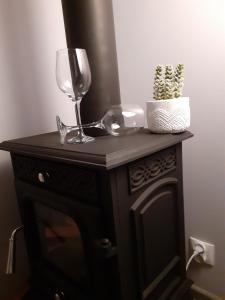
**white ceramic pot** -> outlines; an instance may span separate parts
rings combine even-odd
[[[148,127],[150,131],[157,133],[179,133],[185,131],[190,125],[190,114],[189,97],[181,97],[179,98],[161,100],[146,101],[147,107],[147,117]]]

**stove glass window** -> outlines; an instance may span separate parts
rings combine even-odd
[[[85,279],[86,273],[86,268],[84,250],[81,235],[79,228],[74,219],[67,215],[61,212],[47,206],[43,205],[38,202],[35,202],[35,209],[38,227],[40,238],[42,253],[45,259],[46,259],[56,267],[59,269],[67,276],[78,283],[82,283]]]

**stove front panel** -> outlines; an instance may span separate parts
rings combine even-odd
[[[27,248],[31,269],[31,273],[35,278],[36,282],[39,275],[40,282],[47,280],[50,287],[56,290],[67,290],[64,285],[63,282],[70,287],[72,292],[76,295],[81,294],[92,295],[93,299],[103,299],[107,292],[107,285],[105,273],[111,259],[110,252],[111,248],[110,241],[106,238],[105,227],[103,223],[101,208],[76,201],[76,199],[62,196],[49,191],[18,180],[16,180],[16,187],[24,229]],[[83,299],[83,296],[79,296],[78,299]]]

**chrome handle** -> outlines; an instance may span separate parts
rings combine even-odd
[[[48,172],[43,173],[39,172],[38,174],[38,178],[39,182],[44,183],[46,182],[49,177],[50,177]]]
[[[11,239],[9,239],[9,244],[8,255],[6,269],[6,274],[13,274],[15,271],[15,246],[14,239],[9,238]]]
[[[6,270],[6,274],[13,274],[15,271],[15,258],[16,242],[16,238],[15,240],[16,235],[19,231],[23,229],[23,226],[20,226],[13,230],[13,231],[9,239],[9,246],[7,262]]]
[[[64,297],[64,293],[62,292],[60,292],[60,296],[57,292],[54,296],[54,300],[62,300]]]

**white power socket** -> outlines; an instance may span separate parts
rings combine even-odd
[[[203,247],[204,251],[204,253],[196,257],[194,258],[196,259],[193,259],[199,263],[204,263],[213,266],[215,265],[215,245],[211,244],[201,240],[191,237],[190,238],[190,248],[193,252],[198,244],[199,245]]]

